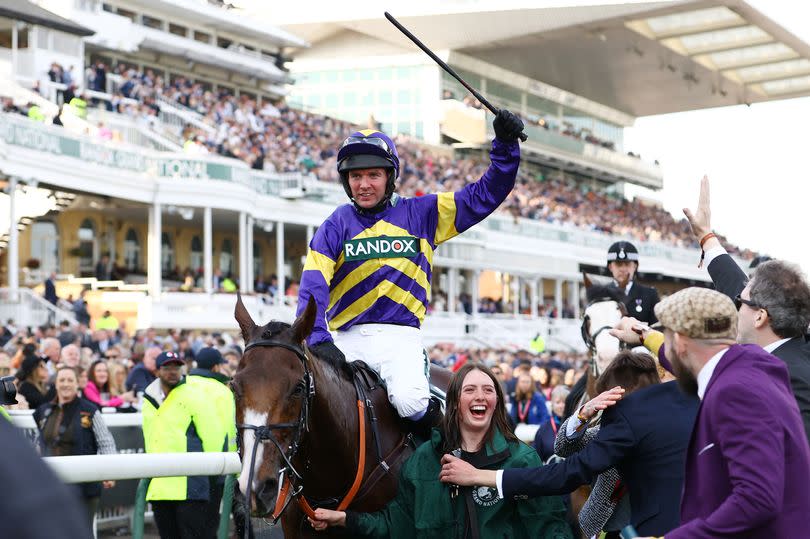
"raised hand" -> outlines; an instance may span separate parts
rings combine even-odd
[[[623,396],[625,390],[619,386],[617,386],[600,394],[583,405],[579,413],[582,418],[589,420],[598,412],[616,404]]]
[[[683,211],[689,223],[694,236],[698,242],[706,235],[711,232],[710,188],[708,176],[704,176],[701,181],[700,193],[699,197],[698,206],[694,213],[688,208],[684,208]]]

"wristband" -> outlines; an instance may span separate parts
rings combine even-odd
[[[577,419],[581,422],[583,423],[587,423],[591,420],[582,416],[582,411],[584,408],[584,404],[578,411],[577,415]]]
[[[701,253],[698,268],[702,268],[705,257],[705,251],[703,247],[706,241],[712,238],[717,238],[716,234],[710,232],[702,237],[699,242],[701,249]]]

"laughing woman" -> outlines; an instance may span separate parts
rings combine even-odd
[[[345,526],[352,537],[381,538],[451,539],[522,538],[567,539],[573,537],[565,520],[565,511],[560,497],[548,497],[526,500],[505,500],[498,497],[496,489],[485,487],[452,487],[439,482],[442,455],[457,450],[463,459],[479,467],[489,469],[534,467],[542,465],[536,452],[518,440],[510,430],[501,387],[492,373],[483,364],[467,363],[453,375],[447,392],[446,413],[441,429],[434,429],[431,440],[420,446],[401,469],[397,496],[382,510],[373,514],[319,509],[315,511],[317,519],[309,521],[317,531],[332,526]]]

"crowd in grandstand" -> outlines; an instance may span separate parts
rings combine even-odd
[[[336,155],[339,144],[354,128],[351,124],[322,115],[291,108],[283,101],[258,103],[246,94],[237,97],[225,92],[215,92],[196,82],[180,77],[169,83],[149,69],[143,73],[119,63],[112,72],[118,81],[109,105],[112,109],[152,128],[159,126],[160,98],[200,114],[211,128],[203,129],[189,125],[179,135],[184,139],[184,151],[196,154],[217,154],[242,160],[253,168],[267,171],[313,173],[320,181],[337,182]],[[629,237],[643,241],[659,241],[678,246],[692,246],[693,240],[688,224],[684,219],[676,219],[661,207],[591,187],[564,172],[543,170],[527,164],[520,171],[515,189],[500,210],[520,217]],[[439,191],[454,191],[479,178],[486,168],[486,162],[473,158],[456,158],[428,147],[406,136],[395,139],[402,164],[398,191],[405,196],[418,196]],[[88,70],[88,84],[95,88],[107,81],[107,68],[98,62]],[[19,106],[9,99],[3,99],[3,110],[28,115],[33,104]],[[729,251],[746,259],[754,258],[755,253],[723,241]],[[102,125],[96,129],[97,136],[108,140],[115,137]]]

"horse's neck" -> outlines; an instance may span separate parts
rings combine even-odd
[[[309,420],[309,430],[301,449],[301,457],[304,461],[302,474],[306,485],[307,493],[316,497],[334,495],[330,485],[349,480],[353,476],[356,460],[358,433],[358,417],[356,391],[351,381],[347,380],[329,366],[321,364],[312,368],[315,379],[315,394],[312,401]],[[333,479],[325,481],[325,477]]]

